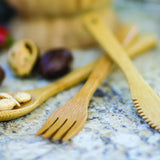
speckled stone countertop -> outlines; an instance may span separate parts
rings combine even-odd
[[[81,160],[160,160],[160,133],[149,127],[147,123],[138,115],[136,110],[133,106],[128,85],[123,75],[119,69],[115,68],[113,71],[94,94],[89,105],[88,118],[87,122],[79,134],[66,143],[53,143],[49,140],[45,140],[40,137],[33,136],[47,119],[51,113],[76,94],[83,84],[80,84],[51,98],[31,113],[18,119],[7,122],[0,122],[0,160]],[[152,31],[160,38],[160,5],[152,3],[149,4],[136,1],[119,1],[116,2],[115,7],[120,17],[123,21],[135,23],[140,27],[142,32]],[[159,48],[135,59],[133,62],[144,78],[148,82],[158,95],[160,95],[160,50]],[[7,77],[0,89],[1,92],[20,90],[33,88],[43,86],[51,82],[38,78],[19,79],[13,76],[6,62],[6,54],[0,54],[0,64],[2,64],[7,74]],[[73,66],[74,69],[90,62],[101,54],[101,50],[90,50],[86,51],[73,51],[75,59]]]

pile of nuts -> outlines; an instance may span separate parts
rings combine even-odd
[[[30,101],[31,99],[31,95],[27,93],[23,92],[18,92],[12,96],[10,94],[6,93],[0,93],[0,111],[11,110],[15,108],[15,107],[19,107],[17,108],[21,107],[21,105],[25,103]]]

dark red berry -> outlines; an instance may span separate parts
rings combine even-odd
[[[57,50],[52,50],[48,51],[40,58],[39,65],[39,70],[41,75],[46,78],[57,78],[69,72],[71,63],[73,59],[71,52],[65,49],[55,49]]]
[[[0,26],[0,46],[4,46],[6,44],[8,36],[9,36],[8,30],[4,27],[2,26]]]
[[[13,42],[13,38],[12,37],[7,29],[8,28],[6,28],[2,26],[0,26],[0,48],[2,48],[9,47]]]
[[[1,85],[5,77],[5,72],[4,71],[0,66],[0,85]]]

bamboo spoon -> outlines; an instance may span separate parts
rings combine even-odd
[[[148,85],[143,79],[135,68],[123,49],[113,34],[107,27],[105,27],[99,16],[95,14],[88,14],[83,18],[85,26],[87,27],[89,31],[95,38],[99,43],[103,49],[107,52],[112,59],[110,61],[114,60],[115,62],[121,69],[125,75],[127,79],[129,84],[133,102],[138,112],[143,119],[152,127],[159,131],[160,131],[160,99],[155,93]]]
[[[0,111],[0,121],[6,121],[10,120],[15,119],[22,116],[27,114],[36,108],[45,101],[52,96],[64,90],[85,80],[88,76],[94,67],[97,63],[97,61],[95,61],[85,66],[70,73],[61,79],[46,86],[41,88],[37,88],[32,90],[18,91],[10,93],[8,93],[13,95],[17,93],[18,92],[22,92],[29,93],[32,97],[31,101],[30,101],[26,103],[22,104],[20,108],[17,108],[12,110]]]
[[[80,91],[71,99],[65,104],[56,110],[49,118],[37,133],[36,135],[43,135],[43,138],[52,138],[52,140],[60,140],[65,141],[69,139],[79,132],[81,130],[85,123],[87,119],[88,105],[91,98],[95,91],[107,75],[111,69],[113,65],[112,61],[108,60],[104,54],[99,60],[92,72],[87,81]],[[130,38],[130,33],[132,32],[132,28],[129,29],[131,30],[127,30],[128,33],[124,36],[120,35],[122,36],[120,40],[124,47],[128,46],[137,35],[138,31],[136,32],[132,38]],[[125,39],[127,43],[123,44],[123,42]]]
[[[50,97],[64,90],[85,80],[93,69],[96,64],[97,64],[98,60],[95,61],[85,66],[70,73],[63,78],[45,87],[31,90],[26,90],[21,92],[26,92],[32,95],[32,100],[21,107],[22,108],[11,110],[5,111],[1,111],[0,114],[0,121],[6,121],[18,118],[29,113],[36,108]],[[144,51],[154,48],[157,44],[157,40],[154,36],[150,35],[147,36],[148,41],[146,41],[146,36],[144,39],[142,35],[138,42],[137,40],[127,51],[128,53],[132,57],[136,56],[140,54]],[[15,94],[17,92],[15,92],[11,94]],[[138,45],[141,44],[143,45]]]

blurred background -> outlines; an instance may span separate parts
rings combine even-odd
[[[7,24],[7,21],[8,23],[10,19],[16,14],[15,10],[8,5],[6,1],[7,0],[0,0],[0,24]],[[149,2],[160,3],[160,0],[117,0],[120,1],[132,1],[145,2]]]
[[[15,11],[7,4],[5,0],[0,0],[0,24],[5,24],[15,15]]]
[[[154,20],[155,23],[159,23],[159,12],[160,0],[97,0],[94,1],[88,0],[89,6],[86,5],[86,0],[75,1],[74,5],[68,5],[68,2],[72,2],[65,0],[60,1],[58,0],[51,0],[47,1],[43,0],[41,1],[35,0],[31,1],[27,0],[20,1],[16,0],[0,0],[0,25],[6,25],[14,40],[25,39],[23,38],[32,39],[37,44],[39,48],[43,51],[47,50],[51,48],[88,48],[96,46],[97,44],[84,28],[80,19],[79,13],[84,13],[87,11],[94,10],[101,15],[105,24],[109,26],[113,30],[111,31],[116,31],[116,29],[121,23],[126,21],[130,22],[131,18],[128,18],[134,16],[136,20],[132,20],[133,23],[139,21],[145,18],[137,18],[140,16],[136,16],[137,12],[140,12],[140,15],[147,15],[146,12],[149,13],[148,17],[151,17],[146,19],[146,23],[150,23],[150,25],[144,25],[149,27],[149,31],[153,25],[150,21]],[[16,17],[16,11],[7,4],[7,2],[14,6],[19,11],[19,15]],[[155,14],[152,18],[151,14]],[[112,1],[114,6],[112,8]],[[12,20],[10,24],[10,20]]]

